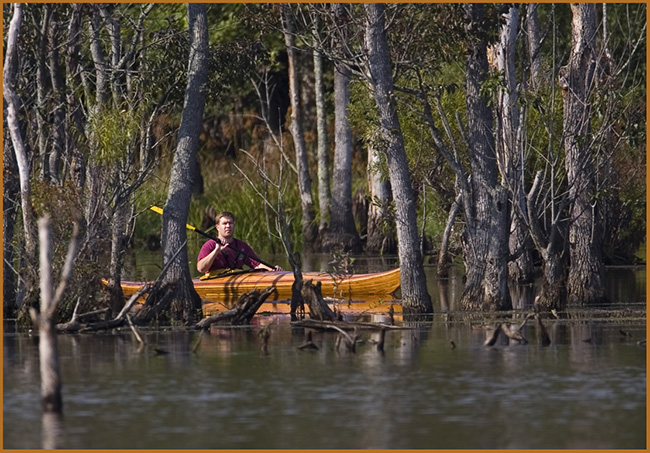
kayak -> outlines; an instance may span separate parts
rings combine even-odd
[[[193,279],[194,288],[204,302],[204,312],[217,312],[231,307],[241,295],[255,289],[262,290],[272,285],[275,289],[258,312],[269,311],[279,313],[288,313],[294,276],[292,271],[236,271],[205,280]],[[382,272],[341,276],[321,272],[303,272],[303,281],[320,282],[322,294],[325,299],[335,299],[334,303],[340,308],[352,311],[384,312],[389,310],[389,305],[398,308],[394,300],[401,283],[400,268]],[[123,281],[121,284],[124,296],[129,297],[147,282]]]

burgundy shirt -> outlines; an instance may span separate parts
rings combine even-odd
[[[233,269],[243,269],[244,264],[252,268],[256,267],[260,264],[259,259],[250,246],[243,241],[234,238],[234,241],[223,251],[216,256],[211,266],[210,270],[230,268]],[[197,262],[212,252],[216,247],[216,241],[212,240],[208,240],[202,247],[197,258]],[[245,251],[249,256],[247,256],[233,249],[232,247]]]

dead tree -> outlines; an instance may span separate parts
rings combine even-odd
[[[57,304],[61,299],[71,275],[74,261],[77,253],[79,243],[78,239],[79,231],[78,223],[74,224],[72,239],[69,246],[59,285],[54,293],[52,275],[51,242],[50,238],[51,232],[49,216],[39,218],[38,224],[40,247],[40,287],[41,293],[40,314],[33,307],[30,311],[34,324],[38,325],[40,338],[39,343],[39,351],[41,375],[41,399],[44,412],[49,413],[62,413],[61,381],[60,380],[56,330],[54,326],[54,320]]]
[[[246,293],[241,296],[233,308],[219,313],[208,318],[204,318],[196,324],[196,328],[207,329],[213,324],[244,325],[250,324],[251,320],[265,300],[272,294],[275,289],[274,287],[268,287],[262,291],[258,290],[254,290]]]
[[[96,311],[79,315],[77,312],[79,301],[74,310],[73,315],[71,320],[65,323],[56,324],[56,330],[66,332],[84,332],[110,329],[122,326],[128,313],[140,297],[141,297],[152,289],[153,284],[145,284],[137,291],[132,295],[124,307],[116,317],[111,320],[91,323],[83,323],[80,321],[82,317],[97,313],[104,310]]]
[[[332,321],[337,320],[337,316],[329,307],[322,296],[321,281],[314,284],[312,280],[309,280],[303,283],[301,291],[301,295],[309,310],[311,318],[323,321]]]

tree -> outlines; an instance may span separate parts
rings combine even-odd
[[[289,79],[291,106],[291,121],[290,128],[293,139],[296,156],[296,164],[298,176],[298,184],[300,195],[302,211],[302,219],[301,223],[304,247],[307,251],[313,249],[318,231],[315,222],[315,212],[311,190],[311,179],[309,175],[309,166],[303,127],[302,108],[300,97],[300,81],[297,61],[293,15],[290,4],[282,4],[282,16],[283,30],[289,64]]]
[[[361,251],[362,245],[354,221],[352,209],[352,155],[353,149],[352,132],[349,120],[350,86],[351,69],[344,62],[335,62],[334,69],[335,136],[334,165],[333,169],[331,214],[330,225],[322,246],[324,251],[328,251],[343,245],[343,250],[357,252]],[[345,46],[348,38],[347,27],[347,14],[345,5],[339,4],[332,5],[335,20],[340,34],[340,47]]]
[[[512,209],[509,240],[510,252],[513,258],[509,263],[509,275],[516,283],[533,283],[533,263],[528,233],[524,219],[518,212],[525,212],[524,161],[522,138],[521,109],[518,101],[519,95],[515,69],[516,57],[515,53],[519,19],[519,10],[517,6],[511,5],[503,15],[505,20],[500,29],[499,42],[496,46],[496,68],[503,77],[504,84],[499,89],[497,93],[496,111],[497,129],[497,153],[503,184],[508,187],[511,194],[513,203],[519,203],[521,210]]]
[[[483,4],[466,4],[468,40],[468,53],[466,63],[466,93],[469,157],[471,172],[471,206],[465,206],[466,227],[463,236],[463,249],[467,278],[460,304],[464,309],[506,310],[512,308],[508,286],[508,275],[507,266],[510,211],[507,190],[497,182],[498,172],[493,129],[492,113],[480,91],[488,73],[487,50],[487,31]]]
[[[599,205],[595,197],[595,176],[594,153],[590,146],[591,140],[591,117],[590,98],[595,82],[597,54],[596,43],[596,13],[594,4],[572,4],[571,9],[573,14],[572,29],[572,47],[568,64],[561,69],[558,77],[560,85],[563,90],[564,110],[565,163],[570,197],[573,201],[569,234],[570,252],[570,262],[568,284],[569,299],[585,305],[601,303],[606,300],[605,289],[604,264],[602,258],[602,231],[597,212]]]
[[[433,309],[430,297],[427,291],[426,282],[419,246],[414,197],[399,119],[396,111],[394,85],[391,69],[391,63],[385,29],[384,4],[366,4],[365,8],[366,16],[366,35],[365,44],[367,49],[368,67],[374,96],[379,114],[381,144],[388,163],[390,180],[395,200],[397,233],[400,264],[402,275],[401,286],[404,314],[431,313]]]
[[[529,73],[530,87],[534,90],[539,88],[541,81],[542,60],[541,47],[541,41],[538,14],[538,3],[530,3],[525,6],[526,16],[525,22],[527,39],[526,40],[530,68]]]
[[[20,111],[20,100],[14,86],[18,62],[18,38],[21,27],[23,15],[23,4],[14,4],[14,10],[8,33],[6,53],[3,71],[3,94],[7,104],[7,126],[9,130],[13,150],[15,154],[19,177],[24,239],[26,260],[29,264],[35,262],[36,256],[37,235],[35,214],[31,199],[32,193],[30,177],[30,168],[28,156],[19,121]],[[27,286],[28,291],[33,291],[35,272],[28,272],[30,282]]]
[[[327,115],[325,101],[325,93],[323,67],[323,54],[318,48],[313,48],[314,74],[315,104],[317,120],[317,132],[318,140],[317,149],[318,171],[318,189],[319,211],[319,234],[323,232],[326,228],[330,213],[331,196],[330,183],[328,138],[327,133]],[[318,33],[319,22],[317,15],[313,23],[314,30],[314,35]]]
[[[136,317],[139,323],[149,322],[160,311],[169,309],[170,317],[188,324],[194,323],[197,319],[197,312],[201,314],[201,301],[193,286],[188,263],[186,228],[192,191],[192,180],[196,177],[194,164],[202,128],[203,113],[205,104],[205,89],[208,78],[209,42],[207,20],[205,5],[189,3],[187,7],[189,24],[190,44],[187,85],[182,117],[171,173],[167,199],[164,210],[162,239],[163,249],[163,264],[167,271],[163,277],[159,286],[152,291],[145,304]]]

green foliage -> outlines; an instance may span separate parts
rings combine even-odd
[[[101,111],[90,116],[88,129],[90,134],[94,137],[97,147],[96,163],[109,166],[114,164],[123,158],[127,151],[129,144],[140,134],[140,121],[141,113],[137,110],[127,109],[121,110],[109,108]]]
[[[238,171],[235,167],[235,163],[249,176],[259,190],[263,190],[256,176],[256,169],[252,163],[242,155],[237,160],[226,160],[219,158],[206,159],[202,166],[205,188],[204,194],[195,194],[191,201],[188,223],[200,228],[206,208],[211,207],[217,212],[226,210],[233,212],[236,218],[236,237],[248,242],[254,250],[260,254],[281,250],[281,243],[276,237],[275,217],[271,214],[269,225],[267,224],[263,199]],[[166,181],[169,173],[162,169],[160,178],[155,178],[146,183],[138,192],[136,199],[136,211],[141,213],[137,219],[135,234],[136,245],[145,246],[152,235],[159,238],[162,225],[160,216],[147,210],[153,203],[163,208],[166,198]],[[289,216],[292,220],[292,240],[296,248],[301,248],[300,225],[301,210],[297,185],[295,175],[287,173],[288,181],[284,182],[283,200]],[[205,238],[197,234],[188,232],[188,242],[191,255],[198,252]],[[277,193],[271,190],[268,196],[271,203],[277,202]],[[269,244],[269,230],[273,237],[273,244]]]

